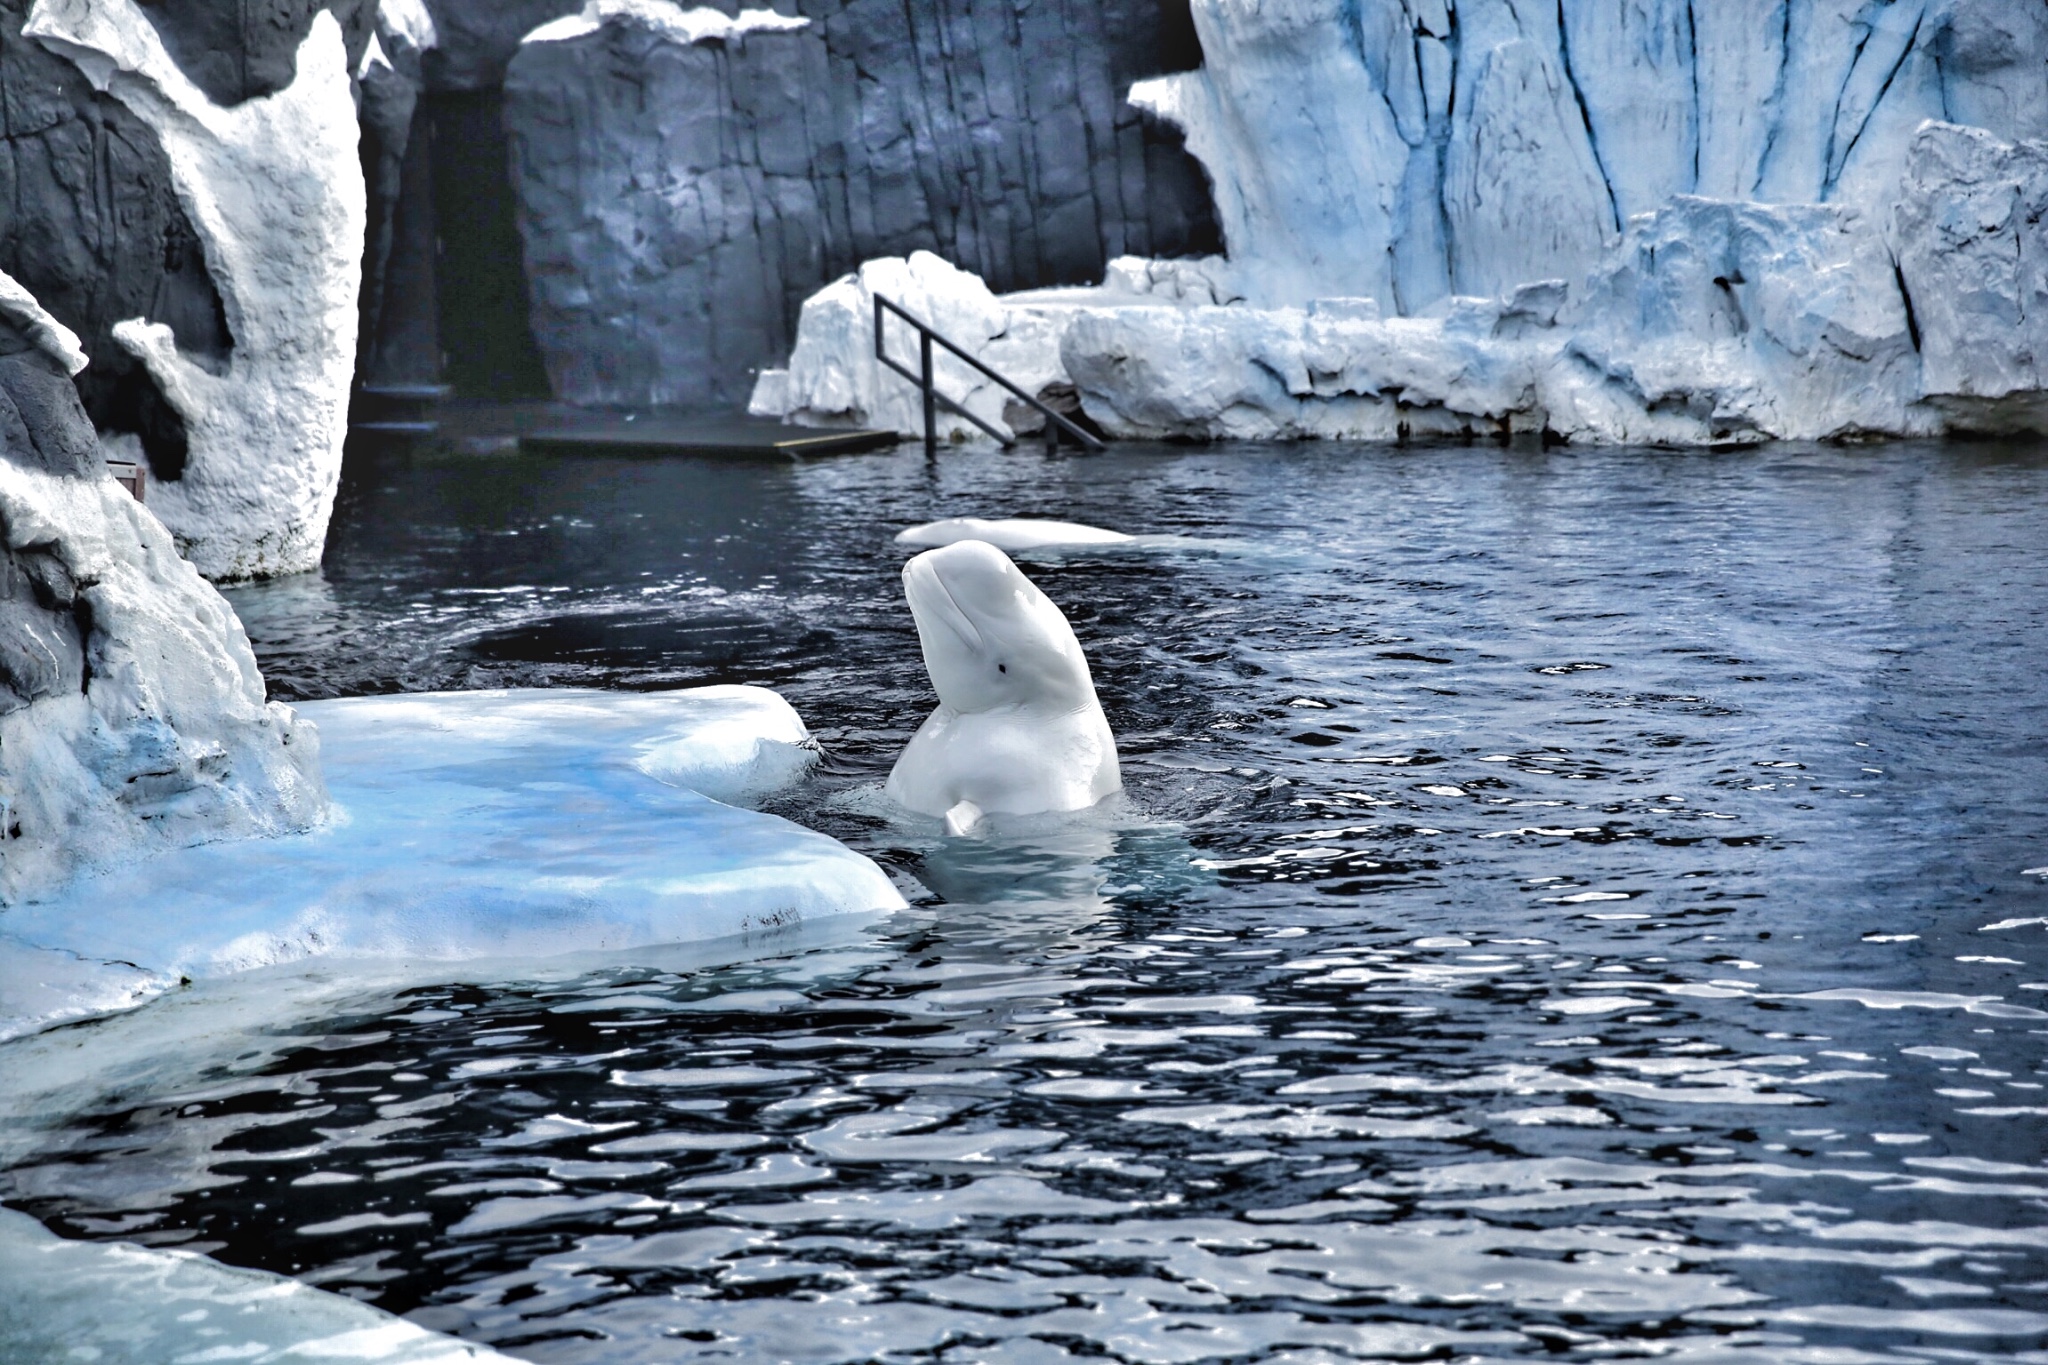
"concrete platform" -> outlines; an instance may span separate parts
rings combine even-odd
[[[900,439],[894,432],[855,429],[831,430],[790,426],[767,420],[744,418],[697,418],[651,414],[631,417],[588,415],[543,424],[519,434],[519,445],[523,452],[545,454],[780,456],[846,454],[891,447]]]
[[[409,447],[418,442],[464,454],[598,455],[655,457],[673,455],[743,457],[847,454],[891,447],[901,440],[895,433],[875,430],[806,428],[722,411],[709,413],[662,410],[634,412],[592,411],[541,400],[470,400],[449,398],[444,388],[389,386],[358,391],[350,430],[382,445],[394,441]]]

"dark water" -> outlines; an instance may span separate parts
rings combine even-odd
[[[0,1189],[66,1234],[179,1244],[301,1277],[538,1361],[1326,1362],[1417,1358],[1835,1362],[2048,1360],[2048,716],[2048,454],[2029,446],[1898,447],[1747,452],[1123,448],[1103,458],[877,455],[811,463],[400,461],[354,468],[324,575],[234,594],[280,695],[549,683],[649,688],[748,680],[783,688],[825,743],[828,767],[780,810],[839,835],[930,892],[915,909],[849,945],[695,975],[618,970],[538,987],[421,989],[328,1022],[325,1040],[191,1094],[137,1097],[65,1131]],[[1057,516],[1215,543],[1027,561],[1089,648],[1131,791],[1119,817],[944,844],[886,819],[867,795],[931,702],[895,579],[894,528],[956,514]]]

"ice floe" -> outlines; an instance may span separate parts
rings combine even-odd
[[[801,721],[781,698],[763,688],[719,687],[650,694],[539,690],[358,698],[307,704],[299,709],[320,727],[336,817],[311,833],[186,848],[76,881],[44,901],[18,906],[0,917],[0,1037],[147,998],[182,981],[323,959],[381,960],[417,980],[451,980],[460,963],[504,963],[713,940],[843,913],[900,909],[903,899],[877,865],[826,836],[729,803],[760,797],[798,776],[814,755]]]
[[[9,1290],[0,1300],[0,1356],[10,1361],[80,1361],[114,1365],[230,1361],[258,1365],[287,1361],[327,1360],[387,1365],[514,1365],[510,1357],[414,1325],[376,1308],[264,1272],[230,1267],[189,1252],[59,1238],[26,1215],[0,1208],[0,1280]]]

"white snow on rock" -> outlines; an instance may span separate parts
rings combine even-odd
[[[316,15],[297,57],[297,76],[290,88],[228,108],[217,107],[179,68],[135,0],[37,0],[23,31],[73,62],[96,88],[109,91],[157,133],[221,299],[234,350],[221,370],[182,355],[168,326],[137,318],[118,325],[114,336],[141,360],[188,430],[188,459],[182,478],[153,485],[150,502],[188,556],[208,578],[228,580],[310,570],[320,558],[338,479],[356,347],[357,303],[366,212],[356,121],[341,27],[329,12]]]
[[[1557,281],[1526,285],[1507,299],[1453,298],[1425,317],[1384,319],[1314,303],[1307,308],[1103,309],[1079,312],[1063,338],[1062,357],[1090,415],[1117,436],[1218,438],[1313,437],[1386,440],[1415,435],[1500,435],[1537,431],[1570,441],[1705,444],[1920,433],[1937,429],[1936,415],[1918,406],[1919,359],[1884,242],[1864,214],[1840,206],[1771,206],[1680,197],[1629,222],[1626,236],[1574,290]]]
[[[748,411],[813,426],[857,426],[922,434],[922,402],[917,386],[883,366],[874,354],[875,300],[877,293],[903,308],[1034,396],[1066,379],[1058,358],[1059,333],[1071,309],[1056,301],[1029,307],[1006,307],[977,275],[952,267],[932,252],[919,251],[906,258],[879,258],[825,287],[803,304],[797,339],[787,369],[762,371]],[[1015,434],[1004,413],[1009,394],[940,347],[934,347],[934,373],[939,390],[1000,432]],[[918,332],[893,313],[884,322],[889,356],[915,374],[920,368]],[[937,418],[941,440],[985,439],[972,423],[941,408]],[[1050,297],[1070,292],[1087,297],[1090,291],[1041,291]]]
[[[95,1361],[110,1365],[229,1361],[260,1365],[317,1360],[359,1362],[363,1365],[516,1365],[509,1356],[413,1325],[373,1306],[260,1271],[230,1267],[191,1252],[59,1238],[26,1214],[0,1208],[0,1320],[0,1357],[10,1361]]]
[[[1708,7],[1685,0],[1570,0],[1541,6],[1502,0],[1446,0],[1194,0],[1191,10],[1205,59],[1202,69],[1138,83],[1130,102],[1180,126],[1210,175],[1228,251],[1266,305],[1300,304],[1319,294],[1369,294],[1390,313],[1418,314],[1445,295],[1498,295],[1536,279],[1581,277],[1633,218],[1683,194],[1780,204],[1841,203],[1881,209],[1896,189],[1914,131],[1927,118],[1973,123],[2006,140],[2048,136],[2041,72],[2048,55],[2048,9],[2030,0],[1720,0]]]
[[[389,41],[401,43],[422,54],[438,46],[439,38],[434,20],[425,0],[379,0],[376,19],[377,32]]]
[[[80,871],[207,840],[275,834],[312,825],[324,811],[316,732],[285,706],[269,702],[246,633],[221,595],[180,556],[163,526],[106,473],[75,391],[61,373],[13,369],[4,375],[0,467],[0,753],[0,907],[49,893]],[[0,933],[13,913],[0,909]],[[50,467],[60,453],[72,463]]]
[[[0,272],[0,317],[12,325],[66,375],[75,376],[91,362],[82,349],[77,335],[47,312],[27,289],[6,272]]]
[[[1440,297],[1419,315],[1388,314],[1373,297],[1322,297],[1280,306],[1237,296],[1272,284],[1237,264],[1115,262],[1105,286],[994,297],[973,277],[933,262],[922,269],[926,317],[945,315],[998,368],[1041,385],[1072,384],[1087,415],[1112,435],[1131,438],[1392,440],[1414,435],[1499,436],[1528,432],[1580,443],[1648,442],[1690,445],[2048,429],[2048,212],[2048,143],[2006,143],[1981,130],[1929,122],[1914,137],[1896,207],[1886,211],[1846,203],[1778,205],[1678,195],[1625,221],[1623,232],[1577,277],[1528,281],[1497,295]],[[839,281],[807,303],[790,372],[765,375],[754,410],[797,420],[858,420],[914,435],[920,428],[914,388],[872,364],[862,282],[905,267],[890,260]],[[993,386],[940,367],[941,389],[994,410]]]
[[[879,363],[874,354],[874,298],[878,294],[897,304],[1027,392],[1044,401],[1070,382],[1060,357],[1061,338],[1072,320],[1087,309],[1130,303],[1190,307],[1236,302],[1244,297],[1244,283],[1222,258],[1152,261],[1127,256],[1111,260],[1103,287],[1049,288],[996,297],[980,277],[952,266],[933,253],[918,250],[909,257],[875,259],[813,294],[804,304],[788,368],[761,371],[750,402],[749,413],[819,427],[864,426],[917,437],[924,429],[918,386]],[[1007,436],[1042,429],[1044,418],[972,368],[935,345],[933,374],[940,391]],[[918,332],[892,313],[884,321],[889,356],[914,374],[920,371]],[[940,438],[952,441],[987,439],[972,423],[941,407],[937,415]]]
[[[521,40],[525,44],[567,41],[590,35],[612,20],[635,23],[670,40],[685,44],[709,41],[741,41],[750,32],[788,32],[806,27],[810,21],[804,17],[786,16],[767,9],[741,10],[734,16],[706,6],[685,10],[671,0],[588,0],[581,11],[538,26]]]
[[[14,1008],[4,975],[51,974],[51,962],[25,950],[42,949],[171,979],[201,979],[309,960],[381,960],[429,981],[462,980],[463,964],[520,962],[718,939],[839,914],[902,908],[903,899],[877,865],[825,835],[712,798],[754,799],[794,779],[814,757],[806,731],[786,702],[762,688],[720,687],[651,694],[537,690],[372,697],[304,704],[300,709],[320,726],[336,819],[307,834],[189,848],[73,883],[59,896],[0,915],[0,1000]],[[44,990],[41,1014],[0,1021],[0,1032],[23,1032],[78,1010]],[[149,986],[126,977],[92,987],[101,995]]]

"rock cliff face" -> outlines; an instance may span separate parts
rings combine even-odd
[[[314,733],[283,706],[268,702],[246,636],[228,605],[178,553],[164,527],[107,474],[97,439],[68,376],[85,362],[73,337],[12,280],[0,276],[0,906],[36,897],[78,872],[155,849],[307,827],[325,810]]]
[[[254,287],[248,266],[275,252],[278,222],[315,210],[332,226],[296,235],[351,240],[345,280],[327,251],[283,255],[274,269],[326,304],[353,290],[362,231],[347,211],[356,133],[349,75],[370,68],[379,5],[368,0],[279,0],[261,5],[221,5],[208,0],[159,0],[149,5],[0,0],[0,86],[5,92],[5,167],[0,172],[0,262],[84,338],[93,362],[77,382],[93,423],[131,453],[138,441],[160,489],[156,504],[209,573],[227,577],[311,567],[324,531],[321,461],[338,452],[353,328],[336,332],[322,307],[272,308],[293,293]],[[182,367],[169,372],[115,334],[134,319],[174,336]],[[263,155],[248,134],[286,109],[282,157],[250,174]],[[309,170],[339,151],[323,195],[306,193]],[[296,368],[293,397],[256,372]],[[229,405],[194,397],[223,384],[237,396]],[[300,68],[310,42],[322,55],[310,77]],[[322,103],[328,120],[306,124],[309,103]],[[222,420],[237,407],[248,420]]]
[[[76,382],[96,427],[139,435],[157,478],[179,477],[188,447],[183,419],[166,404],[138,360],[112,341],[112,327],[128,317],[147,316],[171,325],[187,352],[219,364],[232,344],[196,230],[179,201],[167,160],[152,130],[120,101],[80,80],[76,66],[20,33],[31,0],[0,0],[0,90],[7,112],[0,139],[0,268],[16,278],[81,337],[92,362]]]
[[[170,167],[172,183],[200,242],[233,346],[224,361],[182,350],[171,325],[144,316],[115,323],[112,339],[140,361],[187,432],[187,457],[179,480],[159,484],[154,505],[188,557],[210,578],[229,579],[302,571],[318,565],[338,478],[354,359],[365,208],[355,112],[342,27],[326,9],[312,14],[287,87],[223,108],[187,75],[135,0],[39,0],[22,32],[67,57],[94,88],[110,93],[155,132]]]
[[[1153,0],[951,0],[912,8],[870,0],[806,0],[800,28],[762,10],[735,21],[716,10],[686,11],[664,0],[590,0],[578,16],[541,28],[510,61],[505,102],[539,340],[558,396],[580,403],[697,403],[743,399],[757,369],[787,353],[795,310],[808,292],[864,259],[928,248],[1002,289],[1099,279],[1107,259],[1126,253],[1168,256],[1215,248],[1207,191],[1176,137],[1123,101],[1130,81],[1199,59],[1184,23]]]

